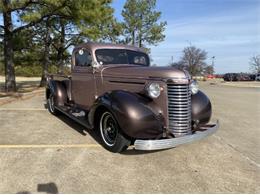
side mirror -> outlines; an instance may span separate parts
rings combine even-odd
[[[101,65],[97,62],[96,61],[92,61],[91,64],[91,65],[94,69],[98,69]]]

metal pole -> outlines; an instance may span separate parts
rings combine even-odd
[[[214,64],[215,56],[212,56],[212,67],[214,67]]]

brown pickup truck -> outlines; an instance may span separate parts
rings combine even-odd
[[[211,116],[211,105],[210,101],[206,95],[198,89],[196,82],[192,81],[188,72],[175,69],[171,67],[151,67],[149,57],[142,49],[135,47],[123,45],[90,43],[77,45],[73,51],[72,57],[71,76],[53,75],[49,75],[47,79],[46,95],[48,110],[54,115],[62,113],[89,129],[97,131],[100,135],[101,141],[104,147],[113,152],[120,152],[126,149],[129,145],[133,144],[136,150],[155,150],[175,147],[178,145],[201,139],[215,132],[218,128],[218,122],[214,124],[208,124]]]

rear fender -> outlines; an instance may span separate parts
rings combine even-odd
[[[61,81],[49,80],[46,88],[46,98],[47,100],[51,92],[54,95],[55,99],[55,104],[59,106],[63,106],[67,101],[67,94],[65,86]]]

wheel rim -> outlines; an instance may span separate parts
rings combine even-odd
[[[54,110],[54,96],[52,95],[50,95],[49,100],[49,104],[50,110],[53,114]]]
[[[114,145],[115,144],[118,133],[118,130],[116,122],[113,116],[108,112],[104,112],[100,120],[100,130],[102,138],[106,145],[110,146],[110,147]]]

